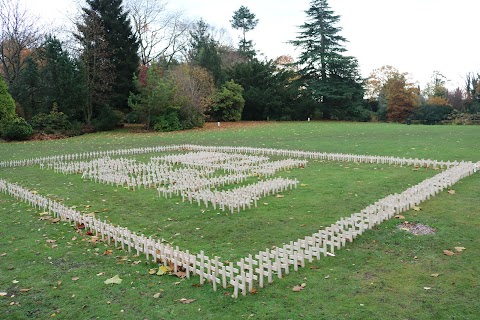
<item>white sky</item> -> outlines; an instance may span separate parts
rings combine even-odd
[[[467,72],[480,72],[478,33],[478,14],[480,10],[480,0],[330,0],[329,4],[335,13],[341,16],[338,26],[344,28],[340,34],[350,41],[345,44],[348,54],[358,59],[363,77],[368,76],[373,69],[386,65],[391,65],[402,72],[408,72],[423,88],[430,79],[433,71],[437,70],[449,79],[448,87],[464,86],[464,78]],[[209,24],[218,28],[225,28],[230,34],[235,45],[241,32],[231,28],[230,23],[233,13],[243,4],[259,19],[258,27],[247,33],[247,40],[253,40],[256,49],[270,59],[286,54],[297,55],[293,47],[286,42],[295,39],[300,26],[305,20],[306,16],[304,12],[309,6],[310,0],[166,0],[169,10],[182,10],[185,16],[195,20],[201,18]],[[75,10],[75,0],[22,0],[33,13],[50,20],[55,17],[58,23],[67,21],[65,15]]]

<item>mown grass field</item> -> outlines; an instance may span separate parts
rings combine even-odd
[[[455,194],[443,193],[421,205],[421,210],[404,213],[407,220],[432,226],[438,230],[432,235],[414,236],[396,227],[401,221],[391,220],[364,234],[332,258],[321,259],[239,300],[231,298],[232,289],[213,291],[210,285],[198,286],[198,279],[182,280],[173,276],[158,276],[147,273],[155,264],[103,243],[92,244],[68,224],[55,224],[39,219],[39,213],[5,195],[0,195],[0,292],[9,293],[0,298],[0,314],[9,319],[39,318],[82,319],[383,319],[476,319],[480,313],[479,290],[480,222],[480,178],[478,173],[454,185]],[[96,211],[97,216],[196,252],[203,250],[210,255],[233,261],[250,253],[310,234],[342,217],[361,209],[389,193],[398,192],[439,172],[433,170],[347,163],[310,161],[305,169],[295,169],[279,175],[298,178],[305,186],[285,193],[283,198],[264,198],[259,207],[232,215],[184,203],[179,199],[159,199],[153,190],[132,191],[84,181],[78,176],[65,176],[36,168],[0,169],[0,177],[15,181],[44,195],[50,194],[86,213]],[[0,144],[0,161],[87,151],[186,143],[208,145],[234,145],[446,160],[480,160],[480,126],[418,126],[322,122],[271,123],[250,123],[173,133],[129,133],[127,129],[61,140]],[[103,281],[117,274],[124,280],[118,285],[105,285]],[[444,255],[443,250],[454,250],[454,246],[467,248],[451,256]],[[307,284],[302,292],[293,292],[291,288],[302,283]],[[180,304],[180,298],[195,299],[191,304]]]

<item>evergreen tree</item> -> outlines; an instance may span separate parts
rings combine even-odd
[[[63,48],[62,43],[54,37],[48,36],[40,53],[40,59],[42,67],[40,73],[42,81],[40,88],[40,92],[42,99],[41,103],[43,112],[50,112],[54,104],[58,105],[58,111],[65,113],[71,120],[82,120],[82,106],[84,103],[85,88],[82,75],[76,63]]]
[[[113,70],[114,78],[112,85],[112,95],[110,101],[110,107],[124,111],[127,111],[129,93],[134,91],[133,77],[137,73],[139,65],[138,49],[139,45],[137,40],[132,31],[130,21],[128,18],[128,12],[124,12],[122,0],[87,0],[87,4],[91,7],[92,10],[98,14],[102,23],[105,33],[105,38],[108,52],[110,53],[110,59]]]
[[[40,112],[40,105],[41,95],[40,84],[41,84],[38,65],[33,56],[29,56],[25,62],[25,66],[22,70],[16,83],[12,87],[12,91],[16,97],[17,101],[19,104],[22,115],[25,119],[30,120],[32,116],[39,112]]]
[[[209,27],[207,23],[200,19],[196,24],[195,28],[190,33],[191,36],[189,58],[193,64],[204,68],[211,73],[217,86],[224,82],[224,73],[222,69],[222,64],[218,42],[213,39],[209,32]]]
[[[77,23],[76,27],[79,33],[73,34],[81,46],[81,50],[79,58],[81,71],[84,77],[85,88],[86,92],[86,100],[83,106],[84,120],[89,126],[94,117],[102,114],[102,110],[106,109],[110,100],[111,92],[111,86],[114,79],[113,70],[104,27],[98,14],[94,11],[87,8],[83,8],[82,23]]]
[[[305,92],[320,103],[324,118],[346,119],[360,110],[349,110],[349,108],[361,109],[363,94],[362,80],[359,73],[357,60],[352,57],[342,55],[346,50],[342,44],[347,40],[339,34],[342,28],[335,26],[341,18],[330,9],[327,0],[311,0],[309,9],[305,11],[308,20],[302,25],[297,39],[289,42],[301,50],[297,65],[301,76],[299,80],[306,89]]]
[[[258,23],[259,19],[255,19],[255,14],[251,13],[249,9],[245,6],[241,6],[238,10],[234,12],[231,22],[231,26],[235,29],[241,29],[243,37],[240,40],[239,48],[241,53],[248,58],[253,58],[256,54],[253,48],[253,44],[251,40],[247,41],[246,38],[246,32],[254,29]]]

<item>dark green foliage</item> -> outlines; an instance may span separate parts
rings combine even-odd
[[[242,95],[243,90],[242,86],[236,83],[231,79],[215,92],[213,99],[211,111],[211,115],[215,120],[220,121],[240,121],[242,113],[245,103],[245,101]]]
[[[258,23],[258,19],[255,19],[255,14],[251,13],[249,9],[245,6],[241,6],[238,10],[234,12],[231,22],[231,26],[235,29],[239,29],[242,31],[243,37],[240,39],[239,46],[240,53],[248,58],[253,58],[256,54],[253,48],[253,44],[251,40],[247,41],[246,38],[246,32],[254,29]]]
[[[26,60],[24,69],[22,69],[17,80],[13,86],[12,84],[12,91],[16,101],[20,104],[25,119],[29,120],[33,115],[41,110],[41,106],[42,94],[41,85],[46,83],[41,81],[39,68],[37,63],[33,56],[29,56]]]
[[[277,68],[273,61],[261,61],[255,58],[243,63],[238,63],[228,70],[228,77],[233,80],[244,88],[243,96],[245,100],[245,106],[242,113],[242,120],[289,120],[306,119],[309,115],[310,111],[305,114],[301,111],[302,107],[302,103],[308,100],[310,105],[315,102],[299,95],[299,90],[298,83],[291,80],[296,75],[291,71]]]
[[[32,128],[37,131],[43,132],[48,134],[55,133],[63,133],[71,129],[72,125],[69,120],[67,115],[63,112],[59,112],[55,103],[54,102],[54,107],[50,113],[39,113],[33,117],[30,121]]]
[[[156,131],[160,131],[164,132],[182,130],[183,128],[178,116],[178,113],[174,110],[168,110],[168,111],[163,114],[162,114],[155,118],[154,130]]]
[[[116,128],[121,127],[124,121],[124,115],[121,111],[113,109],[109,107],[104,107],[101,111],[99,115],[92,120],[92,126],[95,131],[107,131],[112,130]]]
[[[447,119],[449,115],[454,111],[453,107],[446,105],[433,105],[427,104],[423,105],[416,109],[412,116],[412,120],[417,120],[424,124],[434,124],[438,123],[443,120]]]
[[[194,29],[190,33],[191,38],[190,43],[191,48],[189,54],[190,59],[193,64],[204,68],[210,72],[214,79],[214,82],[217,86],[224,82],[225,75],[222,69],[222,63],[220,53],[220,48],[218,42],[214,40],[208,30],[210,26],[202,20],[198,20]]]
[[[105,31],[105,39],[110,57],[114,77],[112,87],[112,93],[109,105],[115,109],[124,111],[128,110],[128,106],[127,102],[130,92],[134,91],[133,77],[137,72],[139,64],[139,58],[137,53],[139,44],[136,38],[133,34],[128,14],[123,10],[123,0],[87,0],[87,3],[94,12],[96,12],[99,16]]]
[[[21,117],[16,117],[11,121],[6,124],[3,130],[2,134],[2,138],[9,140],[19,140],[19,141],[28,139],[32,135],[33,131],[32,127]]]
[[[111,60],[111,52],[106,41],[106,34],[100,16],[94,11],[87,8],[83,8],[82,21],[76,24],[78,33],[73,34],[81,47],[79,59],[81,72],[82,72],[85,85],[86,95],[86,100],[83,106],[84,121],[87,125],[91,124],[92,119],[102,112],[102,109],[107,107],[111,97],[111,87],[114,80],[114,75]]]
[[[147,130],[155,123],[154,119],[163,114],[167,114],[169,109],[174,107],[175,84],[173,80],[165,70],[157,64],[154,64],[147,69],[143,69],[139,75],[139,79],[135,77],[136,91],[139,93],[130,93],[128,104],[138,115],[142,123],[145,123]]]
[[[350,114],[355,114],[355,110],[349,111],[349,108],[358,109],[363,98],[363,88],[357,60],[353,57],[341,55],[346,51],[343,44],[347,40],[338,34],[342,28],[334,26],[340,21],[340,16],[336,15],[330,8],[327,0],[311,0],[310,7],[306,12],[307,16],[307,22],[300,26],[301,31],[295,40],[289,42],[301,50],[298,61],[294,64],[298,67],[301,76],[299,80],[306,89],[306,93],[321,104],[320,111],[325,119],[348,119]]]
[[[82,111],[85,100],[85,87],[84,78],[77,64],[63,48],[63,45],[56,37],[48,36],[44,44],[40,56],[40,60],[43,66],[40,71],[41,85],[40,84],[41,105],[40,110],[50,110],[54,104],[59,112],[63,113],[73,120],[81,120],[83,115]]]

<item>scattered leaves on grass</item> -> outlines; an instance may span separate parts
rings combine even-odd
[[[455,249],[457,252],[461,252],[465,250],[467,248],[463,247],[455,247]]]
[[[75,281],[77,281],[81,278],[77,277],[74,277],[70,280]]]
[[[455,190],[451,189],[450,190],[449,188],[448,193],[452,195],[455,194]]]
[[[284,198],[284,195],[278,194],[277,193],[276,198]]]
[[[434,277],[436,277],[434,278],[439,277],[440,274],[438,273],[434,273],[429,276]]]
[[[6,292],[0,292],[0,297],[3,297],[8,295],[8,293]]]
[[[105,251],[104,251],[103,255],[111,255],[113,252],[113,250],[109,249]]]
[[[33,288],[24,288],[19,290],[21,291],[19,292],[23,292],[24,293],[29,291]]]
[[[421,208],[417,206],[413,206],[412,210],[413,209],[415,211],[420,211],[421,209]]]
[[[120,275],[115,275],[115,276],[104,281],[105,284],[121,284],[122,280],[119,276]]]
[[[306,284],[304,283],[300,284],[302,285],[297,285],[292,288],[292,291],[297,292],[299,292],[303,290],[306,286]]]
[[[255,288],[252,288],[252,290],[250,290],[250,294],[257,294],[258,292],[259,291]]]
[[[55,219],[51,219],[50,221],[53,225],[53,223],[57,223],[60,222],[60,218],[53,218]]]
[[[451,256],[455,255],[455,253],[449,250],[443,250],[444,255]]]
[[[155,298],[159,298],[161,295],[161,293],[156,293],[152,296]]]
[[[195,301],[197,299],[191,299],[181,298],[179,301],[184,304],[189,304]]]
[[[405,218],[405,216],[401,215],[395,215],[395,218],[404,220]]]

